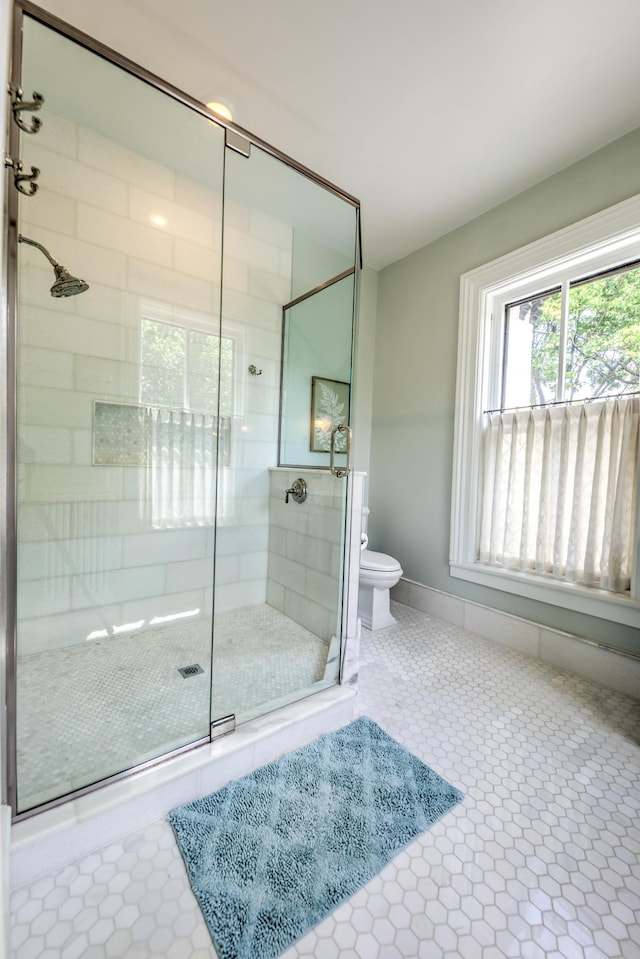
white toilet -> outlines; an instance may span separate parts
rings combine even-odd
[[[366,532],[367,521],[369,513],[368,507],[363,508],[363,523],[362,544],[360,556],[360,568],[358,606],[358,615],[365,627],[374,630],[390,626],[397,622],[390,612],[390,589],[396,585],[403,572],[400,563],[394,558],[386,554],[367,549],[368,538]]]

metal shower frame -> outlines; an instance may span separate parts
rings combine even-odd
[[[7,560],[0,582],[0,601],[3,606],[3,632],[0,662],[4,664],[6,682],[0,686],[5,761],[0,764],[1,801],[11,806],[13,821],[20,821],[93,791],[97,784],[91,784],[21,813],[17,812],[16,700],[17,630],[17,568],[16,383],[18,206],[18,192],[7,177],[5,198],[8,226],[7,248],[4,266],[7,292],[6,307],[0,314],[0,361],[6,368],[6,395],[4,412],[0,416],[0,445],[6,449],[6,479],[0,474],[0,549]],[[353,206],[356,214],[356,264],[362,269],[362,250],[359,200],[239,125],[213,114],[204,104],[101,42],[93,38],[28,0],[14,0],[9,84],[19,88],[21,79],[23,19],[26,15],[127,72],[221,127],[225,130],[225,145],[237,149],[237,142],[247,141]],[[116,781],[211,741],[206,737],[99,781],[99,786]],[[20,131],[17,123],[9,122],[7,147],[10,157],[18,157]]]

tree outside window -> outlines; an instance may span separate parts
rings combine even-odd
[[[232,338],[152,319],[143,318],[141,326],[141,378],[140,395],[141,403],[213,413],[229,416],[233,413],[233,384],[234,342]],[[218,412],[218,391],[220,395],[220,408]]]
[[[505,408],[593,398],[640,391],[640,265],[632,266],[568,284],[565,290],[557,288],[534,297],[508,304],[505,311],[505,360],[501,407]],[[563,321],[563,298],[566,302],[566,321]]]

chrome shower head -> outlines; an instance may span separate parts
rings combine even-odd
[[[54,268],[56,279],[50,290],[51,295],[56,298],[76,295],[89,289],[89,285],[83,280],[76,277],[72,276],[64,266],[58,264]]]
[[[72,296],[83,292],[89,289],[89,285],[83,280],[71,275],[67,269],[56,261],[42,244],[23,235],[19,234],[17,239],[21,243],[26,243],[35,247],[41,251],[53,266],[56,278],[50,290],[51,295],[56,298]]]

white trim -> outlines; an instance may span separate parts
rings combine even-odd
[[[637,628],[640,615],[640,605],[635,601],[619,594],[613,594],[572,583],[565,583],[550,578],[546,579],[519,571],[505,570],[479,564],[456,564],[452,563],[450,567],[451,576],[457,578],[522,596],[552,605],[559,605],[567,609]]]
[[[530,583],[535,578],[496,569],[487,574],[487,567],[476,564],[479,514],[479,477],[481,464],[482,413],[491,401],[489,387],[494,385],[491,327],[499,304],[506,296],[515,297],[544,289],[552,272],[555,279],[561,274],[585,275],[606,265],[620,264],[640,256],[640,194],[631,198],[473,270],[461,276],[454,436],[450,552],[450,571],[452,576],[618,622],[636,625],[640,616],[640,602],[607,594],[594,595],[592,590],[567,584],[544,582]]]
[[[609,645],[558,630],[476,603],[410,580],[402,578],[392,592],[392,599],[405,605],[461,627],[484,638],[622,693],[639,699],[640,681],[640,648],[637,654],[619,650]]]

